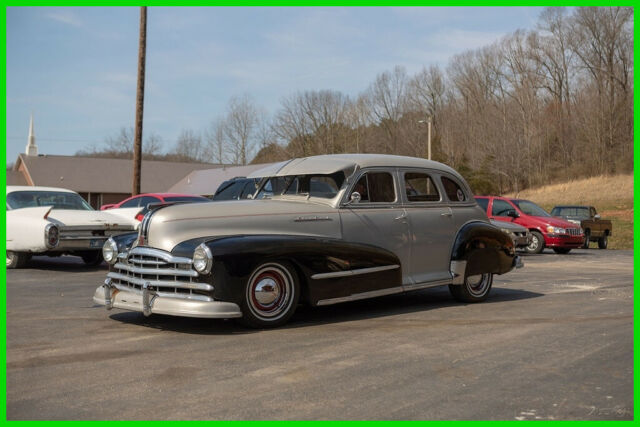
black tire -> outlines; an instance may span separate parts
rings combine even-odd
[[[87,252],[83,253],[80,255],[84,263],[89,266],[96,266],[100,265],[103,261],[102,251],[90,251],[92,252]]]
[[[25,267],[27,263],[31,257],[29,253],[10,251],[6,251],[6,269],[14,269],[21,268]]]
[[[241,308],[243,315],[238,321],[245,326],[253,328],[270,328],[280,326],[287,322],[294,313],[299,300],[300,288],[298,277],[293,267],[288,263],[281,261],[271,261],[260,264],[252,273],[246,283],[241,304]]]
[[[608,245],[608,237],[606,233],[598,240],[598,248],[601,249],[606,249]]]
[[[532,238],[531,242],[525,249],[526,252],[530,254],[538,254],[544,250],[545,244],[544,238],[541,232],[535,231],[531,231]]]
[[[553,251],[558,254],[568,254],[571,250],[571,248],[553,248]]]
[[[589,230],[585,230],[584,236],[585,238],[585,240],[582,247],[583,249],[587,249],[589,248],[590,238],[590,232]]]
[[[485,273],[480,275],[470,276],[465,277],[464,285],[449,285],[449,289],[453,297],[460,302],[473,303],[484,301],[488,296],[492,286],[493,278],[493,274],[489,273]]]

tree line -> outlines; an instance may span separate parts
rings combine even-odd
[[[264,163],[311,155],[351,152],[380,153],[427,157],[427,119],[432,121],[432,158],[458,169],[467,179],[477,193],[516,191],[532,186],[576,177],[625,172],[633,170],[633,9],[622,7],[586,7],[569,10],[562,8],[547,8],[541,14],[535,29],[515,31],[490,45],[453,56],[445,68],[431,64],[412,76],[401,66],[379,74],[362,93],[352,97],[334,90],[296,92],[282,99],[279,109],[271,116],[247,95],[230,99],[225,114],[212,120],[210,127],[202,132],[183,130],[173,148],[162,154],[156,134],[149,136],[142,145],[148,157],[233,164]],[[119,136],[83,154],[131,152],[130,133],[123,129]]]

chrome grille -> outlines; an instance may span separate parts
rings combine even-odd
[[[574,236],[578,236],[581,234],[580,229],[576,228],[567,228],[567,231],[569,235]]]
[[[183,257],[176,257],[164,251],[145,247],[136,247],[127,252],[118,254],[118,261],[107,275],[112,281],[112,285],[119,289],[142,294],[142,288],[146,282],[148,289],[160,297],[167,297],[191,299],[206,301],[214,301],[209,295],[213,289],[212,285],[198,281],[198,273],[191,268],[192,259]]]

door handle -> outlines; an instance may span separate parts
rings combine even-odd
[[[394,219],[397,220],[403,220],[407,218],[407,216],[406,212],[404,212],[399,216]]]
[[[452,213],[450,212],[445,212],[440,214],[442,215],[440,216],[445,217],[452,217]]]

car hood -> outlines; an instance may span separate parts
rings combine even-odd
[[[494,225],[500,228],[503,228],[509,230],[513,232],[523,232],[528,230],[524,227],[515,223],[496,220],[491,219],[490,222]]]
[[[554,227],[569,228],[580,228],[575,224],[570,222],[556,217],[547,217],[529,216],[527,217],[535,221],[544,226],[549,225]]]
[[[327,205],[308,201],[274,200],[261,200],[223,201],[212,203],[193,203],[164,207],[153,213],[147,227],[145,245],[164,250],[171,251],[177,244],[190,239],[208,236],[212,237],[253,234],[280,234],[340,238],[341,234],[339,211]]]

